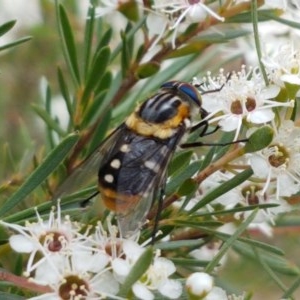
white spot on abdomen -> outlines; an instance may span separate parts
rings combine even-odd
[[[112,183],[114,180],[114,179],[113,175],[109,174],[107,174],[104,176],[104,180],[108,183]]]
[[[119,169],[121,165],[121,161],[118,159],[114,159],[110,162],[110,166],[115,169]]]

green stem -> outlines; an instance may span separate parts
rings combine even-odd
[[[257,8],[258,8],[257,4],[257,0],[252,0],[251,3],[251,14],[253,27],[254,39],[255,45],[259,63],[260,69],[264,79],[266,85],[270,84],[269,83],[268,78],[266,71],[262,62],[262,55],[260,41],[259,37],[258,24],[258,17]]]

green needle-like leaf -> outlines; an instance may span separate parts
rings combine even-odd
[[[59,67],[57,71],[58,77],[58,81],[61,93],[65,101],[66,105],[70,117],[70,121],[72,125],[73,120],[72,116],[74,115],[74,110],[73,108],[69,90],[63,74],[60,68]]]
[[[295,275],[299,275],[300,271],[296,264],[295,264],[280,256],[272,254],[268,252],[267,253],[259,251],[259,254],[264,263],[268,266],[273,270],[275,270],[283,274],[294,276]],[[243,243],[237,242],[233,245],[233,249],[236,251],[249,259],[254,259],[252,260],[257,261],[257,256],[253,250],[247,246],[246,247]]]
[[[37,105],[33,104],[32,106],[34,110],[45,122],[48,126],[50,128],[60,135],[62,137],[64,137],[66,134],[64,130],[60,127],[58,123],[54,120],[53,119],[46,110],[41,107]]]
[[[190,178],[199,170],[201,163],[200,161],[195,161],[197,162],[194,162],[185,169],[180,174],[176,174],[170,181],[166,188],[166,194],[170,194],[175,192],[181,185],[183,182],[189,178]]]
[[[189,212],[189,213],[193,213],[195,212],[200,208],[206,205],[218,197],[229,191],[243,182],[249,178],[253,174],[253,170],[250,168],[242,172],[237,175],[233,178],[224,183],[220,186],[215,189],[211,192],[204,196],[202,200],[193,207]]]
[[[0,47],[0,51],[10,48],[23,43],[27,41],[32,39],[32,37],[28,36],[30,37],[25,37],[12,42],[4,45]]]
[[[79,85],[81,81],[80,76],[77,57],[77,53],[75,43],[74,37],[72,31],[72,29],[65,10],[63,6],[59,4],[58,8],[58,12],[59,26],[61,38],[62,38],[64,54],[65,54],[67,62],[74,80]]]
[[[223,245],[217,254],[214,258],[208,265],[205,270],[205,271],[209,273],[213,271],[213,269],[217,266],[221,259],[225,254],[228,250],[243,232],[247,229],[249,224],[253,221],[257,213],[257,209],[250,214],[250,215],[237,229],[233,235],[225,241]]]
[[[109,64],[110,51],[109,47],[104,47],[97,53],[96,53],[93,64],[92,68],[88,76],[85,89],[82,97],[82,101],[84,102],[88,101],[90,95],[95,88],[99,82],[99,81],[105,72],[108,62]]]
[[[121,34],[122,42],[123,42],[121,54],[121,62],[122,72],[122,76],[125,77],[129,68],[130,64],[131,55],[130,50],[130,44],[128,40],[128,38],[125,32],[124,32],[122,33]]]
[[[37,187],[56,169],[79,139],[79,136],[76,134],[72,134],[67,137],[52,151],[49,154],[45,159],[36,169],[25,181],[21,186],[2,206],[0,210],[0,216],[2,216],[12,209],[20,202],[26,197]]]
[[[90,5],[88,9],[88,13],[87,18],[85,31],[84,46],[84,54],[85,60],[84,67],[85,67],[84,71],[84,75],[86,76],[88,72],[88,67],[90,66],[91,54],[91,50],[93,42],[93,36],[95,20],[95,6],[91,5]]]
[[[152,247],[148,247],[139,258],[131,269],[130,273],[127,276],[120,290],[118,295],[123,297],[127,297],[128,293],[129,293],[132,286],[147,270],[149,267],[151,263],[153,254],[153,249]]]
[[[0,26],[0,36],[4,35],[6,33],[12,28],[13,28],[16,23],[16,20],[12,20],[10,21],[9,21],[5,23]]]

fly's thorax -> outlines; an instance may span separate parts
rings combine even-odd
[[[146,122],[138,116],[137,112],[133,112],[128,118],[125,123],[128,128],[140,135],[162,139],[162,140],[167,139],[175,135],[178,131],[178,129],[188,123],[188,118],[182,119],[181,117],[180,119],[175,117],[174,119],[159,124]]]
[[[181,113],[189,114],[189,107],[182,101],[180,97],[174,94],[169,91],[163,91],[156,94],[145,101],[138,109],[138,116],[146,122],[160,124],[165,122],[176,117]]]
[[[125,122],[128,128],[141,135],[146,136],[151,136],[163,139],[171,138],[176,133],[178,128],[190,123],[191,107],[188,102],[184,101],[177,95],[168,91],[169,92],[162,92],[155,95],[147,100],[142,104],[129,116]]]

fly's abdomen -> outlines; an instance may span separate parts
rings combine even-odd
[[[131,132],[127,131],[127,136],[126,143],[120,143],[118,151],[111,154],[100,168],[98,173],[100,193],[106,207],[120,214],[125,214],[129,211],[137,206],[137,203],[147,196],[151,188],[153,188],[153,184],[160,174],[161,168],[165,168],[162,162],[170,151],[167,140],[161,140],[143,137]]]
[[[99,190],[101,194],[102,200],[106,208],[110,210],[115,212],[120,215],[126,214],[132,209],[139,203],[141,199],[141,195],[134,195],[121,193],[114,190],[106,187],[100,184],[99,185]]]

